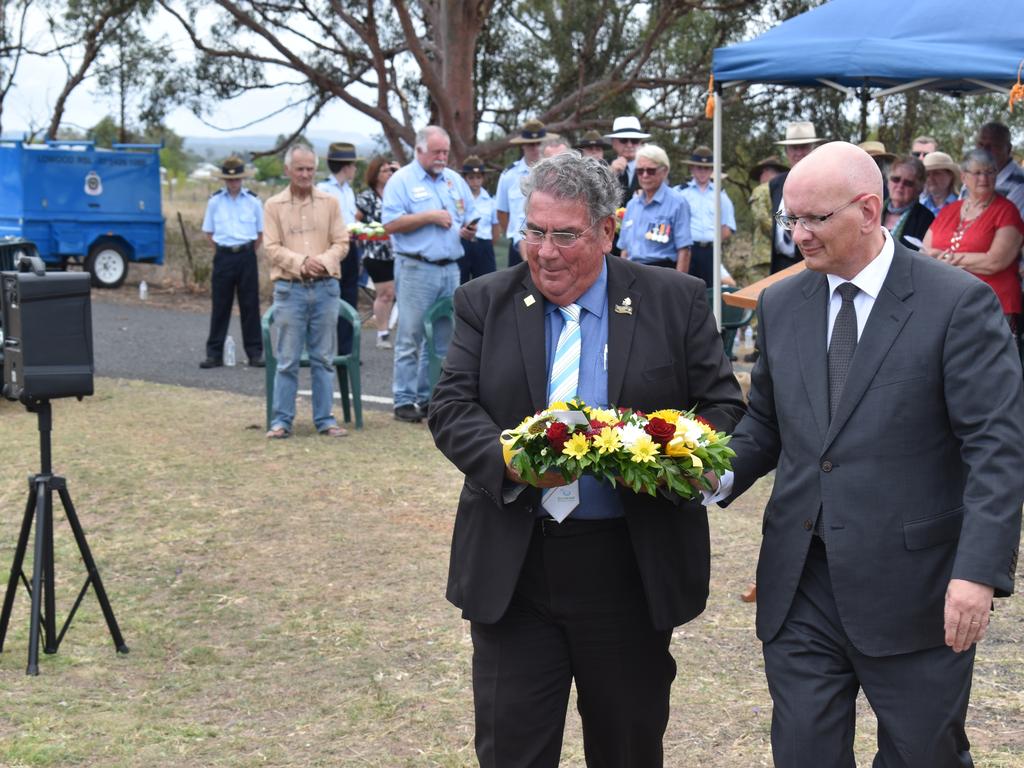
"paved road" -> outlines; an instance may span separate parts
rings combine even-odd
[[[205,356],[205,342],[208,331],[209,314],[105,299],[102,293],[93,291],[92,303],[95,366],[97,376],[125,378],[202,388],[212,388],[262,397],[264,393],[264,369],[249,369],[245,364],[246,357],[241,345],[241,334],[238,317],[233,317],[230,332],[237,345],[239,366],[202,370],[197,365]],[[364,326],[362,346],[362,383],[365,408],[387,409],[391,407],[392,351],[375,349],[375,330]],[[300,371],[300,391],[309,389],[309,370]]]

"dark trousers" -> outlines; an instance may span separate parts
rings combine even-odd
[[[519,248],[519,244],[510,240],[508,250],[508,267],[512,267],[522,262],[523,260]]]
[[[358,309],[359,283],[359,278],[361,267],[361,248],[352,240],[346,258],[341,262],[340,297],[354,308]],[[352,352],[353,334],[351,322],[347,317],[339,314],[337,325],[337,355],[346,355]]]
[[[206,346],[207,358],[221,360],[223,356],[223,348],[230,323],[234,298],[237,292],[244,351],[251,360],[263,356],[260,317],[258,263],[253,245],[249,244],[237,253],[217,245],[215,251],[211,283],[212,308],[209,334]]]
[[[460,272],[460,284],[463,284],[474,278],[496,271],[496,259],[492,240],[478,238],[471,241],[461,240],[464,256],[458,260]]]
[[[843,629],[833,595],[824,545],[815,537],[788,617],[777,637],[763,646],[766,674],[773,701],[772,746],[775,765],[790,768],[854,768],[855,701],[861,687],[878,719],[878,750],[873,763],[874,768],[965,768],[973,765],[964,728],[973,671],[974,649],[958,654],[944,645],[907,654],[882,657],[866,657],[853,647]]]
[[[707,286],[712,286],[714,282],[714,269],[713,244],[703,244],[693,243],[690,250],[691,254],[690,266],[688,271],[690,275],[701,278]]]
[[[625,521],[570,521],[559,525],[548,521],[546,534],[538,522],[512,601],[504,616],[495,624],[472,623],[476,748],[481,768],[557,768],[571,684],[575,679],[588,768],[657,768],[663,765],[662,739],[668,721],[670,688],[677,667],[668,649],[672,630],[655,630],[652,624]]]

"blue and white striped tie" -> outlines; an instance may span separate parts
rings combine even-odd
[[[564,323],[557,344],[549,382],[548,403],[563,402],[573,399],[577,396],[581,350],[581,334],[580,325],[581,307],[575,303],[558,309],[563,317]],[[560,522],[579,504],[578,480],[569,485],[545,490],[542,495],[542,505],[551,516]]]

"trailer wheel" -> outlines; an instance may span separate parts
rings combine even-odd
[[[128,259],[123,247],[115,243],[104,243],[94,247],[85,261],[84,267],[92,276],[92,284],[97,287],[111,289],[120,287],[125,281],[128,270]]]

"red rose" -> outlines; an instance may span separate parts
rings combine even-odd
[[[652,440],[662,446],[667,445],[670,440],[674,437],[676,426],[660,418],[655,417],[651,419],[644,428],[645,432],[651,436]]]
[[[693,417],[696,421],[704,425],[713,431],[714,431],[714,426],[707,420],[701,416],[697,415]]]
[[[546,436],[549,442],[556,452],[560,453],[563,449],[566,442],[570,438],[568,425],[561,422],[556,421],[549,426],[546,431]]]

